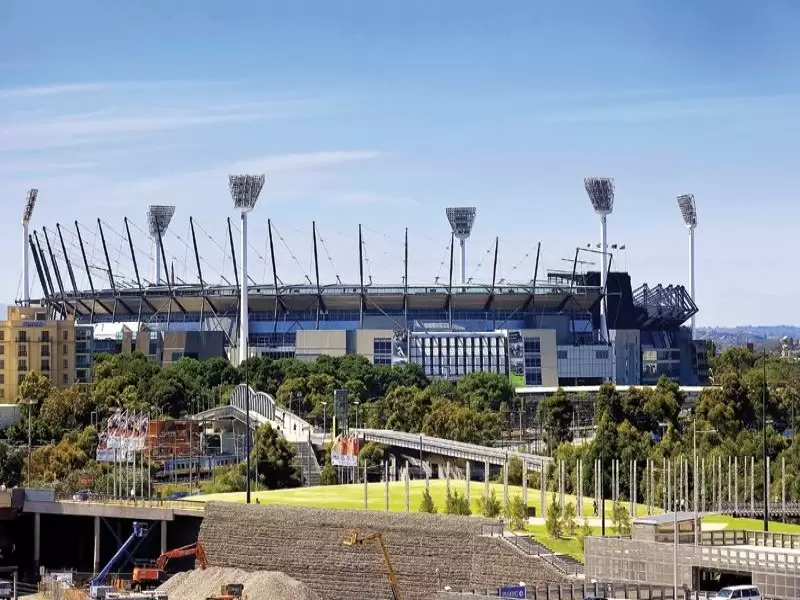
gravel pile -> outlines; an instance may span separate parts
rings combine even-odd
[[[320,600],[306,585],[281,572],[263,571],[249,572],[235,568],[210,567],[204,570],[195,570],[176,574],[161,586],[157,590],[167,593],[169,600],[200,600],[220,594],[222,584],[239,583],[244,585],[244,594],[248,600]]]

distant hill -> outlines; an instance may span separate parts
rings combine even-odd
[[[697,327],[695,336],[700,339],[711,339],[719,349],[731,346],[742,346],[748,343],[759,345],[767,342],[768,346],[778,345],[779,340],[785,336],[796,340],[800,338],[800,327],[791,325],[745,325],[732,327]]]

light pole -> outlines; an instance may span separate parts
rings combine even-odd
[[[30,302],[29,262],[29,240],[28,231],[30,222],[38,195],[38,190],[33,188],[28,191],[22,218],[23,238],[23,299],[22,297],[23,305],[28,306]]]
[[[326,410],[328,402],[326,401],[321,402],[321,403],[323,407],[323,443],[325,442],[326,438]]]
[[[359,419],[359,411],[360,401],[354,401],[353,404],[354,404],[356,408],[355,429],[358,429]]]
[[[239,347],[239,360],[240,364],[245,361],[248,355],[248,339],[249,333],[248,310],[248,282],[247,259],[248,252],[247,231],[247,215],[255,206],[265,182],[265,175],[229,175],[229,186],[234,205],[234,209],[240,212],[241,218],[240,282],[241,290]]]
[[[695,301],[695,252],[694,235],[697,224],[697,215],[694,194],[685,194],[678,196],[677,201],[681,214],[689,231],[690,247],[690,295],[693,302]],[[692,339],[694,339],[695,327],[695,316],[691,316],[691,327]]]
[[[693,419],[693,498],[694,520],[694,545],[697,546],[699,542],[699,530],[698,497],[697,474],[698,470],[697,451],[697,434],[716,433],[715,429],[702,430],[698,432],[696,425],[696,419]]]
[[[607,277],[608,273],[607,246],[607,217],[613,212],[615,188],[614,180],[610,178],[589,177],[584,179],[584,185],[594,210],[601,218],[601,252],[602,260],[600,284],[603,296],[600,306],[600,326],[603,342],[609,343],[606,312],[607,314],[606,297]]]
[[[466,283],[466,263],[465,244],[471,233],[476,214],[476,207],[448,207],[446,210],[446,215],[451,226],[453,234],[459,241],[460,249],[460,282],[462,285]]]
[[[151,205],[148,209],[147,215],[149,232],[153,245],[154,268],[153,277],[153,282],[156,286],[161,284],[161,271],[162,259],[164,262],[164,268],[167,269],[166,264],[166,257],[162,256],[161,249],[163,237],[167,230],[175,211],[175,206]]]
[[[767,373],[766,366],[767,358],[766,341],[763,350],[763,378],[762,401],[762,421],[763,441],[762,439],[763,451],[764,479],[764,529],[765,533],[769,531],[769,477],[768,466],[767,443],[767,432],[766,428],[767,424],[766,414],[767,406]]]

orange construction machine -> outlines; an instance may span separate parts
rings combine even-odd
[[[200,569],[206,569],[205,553],[201,542],[192,544],[164,552],[155,561],[142,565],[135,565],[133,572],[133,588],[140,590],[159,586],[165,579],[165,570],[169,559],[196,556],[197,562]]]

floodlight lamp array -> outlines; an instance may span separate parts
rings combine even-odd
[[[23,225],[29,224],[36,202],[38,195],[38,189],[33,188],[28,191],[26,198],[26,202],[23,213],[22,220]]]
[[[471,234],[471,230],[473,226],[476,214],[476,207],[448,207],[446,210],[446,215],[451,226],[454,236],[461,238],[467,238]]]
[[[588,177],[584,179],[584,184],[585,188],[595,212],[601,215],[608,215],[613,211],[615,187],[613,178]]]
[[[161,205],[152,205],[148,207],[147,216],[150,236],[154,239],[165,233],[175,212],[175,206]]]
[[[252,210],[257,202],[265,181],[265,174],[259,175],[229,175],[229,186],[235,209],[244,212],[248,212]]]
[[[697,225],[697,216],[695,200],[693,194],[686,194],[678,196],[677,201],[681,214],[687,227],[693,230]]]

